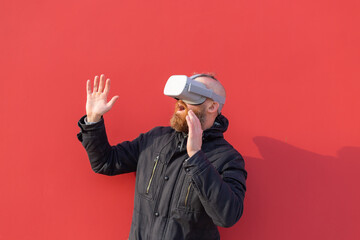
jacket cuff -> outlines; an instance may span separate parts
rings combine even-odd
[[[103,117],[101,117],[100,121],[97,122],[92,124],[86,124],[85,121],[86,115],[82,116],[78,122],[78,126],[80,127],[80,131],[77,135],[78,140],[81,142],[83,141],[83,134],[90,135],[94,135],[99,131],[103,131],[105,127]]]
[[[98,122],[90,124],[86,124],[85,120],[86,116],[85,114],[83,117],[82,116],[78,122],[78,125],[82,131],[82,132],[93,131],[99,129],[101,129],[104,125],[104,120],[102,116],[101,118]]]
[[[202,150],[200,150],[190,158],[184,161],[183,165],[184,171],[185,169],[186,174],[192,176],[196,174],[199,174],[205,170],[211,163],[210,163]]]
[[[100,120],[101,122],[101,118],[99,121],[95,122],[88,122],[87,120],[87,116],[86,118],[85,116],[84,121],[86,125],[91,125],[99,122]]]

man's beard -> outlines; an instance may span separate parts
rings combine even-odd
[[[172,128],[178,132],[188,133],[188,125],[186,119],[187,113],[188,115],[188,110],[189,110],[187,106],[182,100],[178,100],[176,103],[174,113],[170,120],[170,124]],[[200,121],[202,127],[204,125],[206,118],[205,114],[205,110],[202,106],[200,110],[193,110],[193,111]],[[179,104],[185,109],[179,113],[177,112],[179,109]]]

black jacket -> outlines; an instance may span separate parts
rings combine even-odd
[[[92,125],[85,125],[83,116],[78,124],[81,129],[78,138],[86,150],[93,170],[97,173],[108,175],[113,175],[136,171],[136,184],[133,215],[129,239],[133,240],[184,239],[208,240],[220,238],[218,230],[216,226],[229,227],[235,224],[243,214],[243,204],[246,188],[245,183],[247,175],[242,157],[223,137],[223,132],[227,131],[228,121],[224,116],[220,115],[215,120],[213,127],[204,131],[202,149],[189,159],[186,149],[187,134],[177,132],[170,127],[157,127],[131,141],[126,141],[115,146],[110,146],[108,142],[105,129],[104,120]]]

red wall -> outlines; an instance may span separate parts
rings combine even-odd
[[[98,74],[105,73],[112,81],[111,95],[119,94],[120,98],[111,111],[105,115],[109,139],[113,144],[133,138],[157,125],[167,125],[175,102],[161,93],[169,75],[208,71],[215,72],[227,89],[228,97],[223,112],[231,121],[226,137],[244,156],[248,172],[247,191],[244,216],[233,228],[220,230],[223,239],[360,239],[360,175],[360,113],[359,80],[360,46],[359,15],[360,5],[358,0],[292,0],[212,1],[208,0],[160,1],[141,0],[125,1],[2,1],[0,5],[0,64],[1,68],[0,97],[0,239],[72,240],[85,239],[126,239],[130,228],[134,193],[134,174],[111,177],[99,175],[92,172],[85,152],[76,137],[78,120],[85,112],[85,82]]]

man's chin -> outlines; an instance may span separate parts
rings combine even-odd
[[[183,119],[180,115],[180,114],[175,113],[172,117],[170,121],[170,124],[173,129],[178,132],[181,132],[188,133],[188,127],[187,123],[185,119],[185,116]]]
[[[187,134],[188,134],[188,128],[181,128],[171,127],[177,132],[181,132]]]

